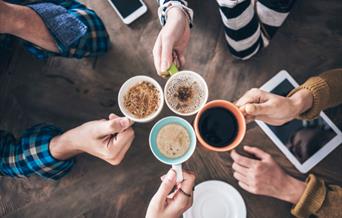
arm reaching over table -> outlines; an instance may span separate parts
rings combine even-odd
[[[312,174],[309,175],[305,182],[300,181],[286,174],[272,158],[270,155],[257,148],[245,146],[243,150],[256,156],[258,160],[248,158],[241,155],[234,151],[231,154],[234,161],[233,167],[234,171],[234,177],[239,181],[239,185],[244,189],[252,193],[274,197],[295,204],[290,213],[297,217],[308,217],[312,215],[320,217],[342,217],[342,211],[340,207],[342,203],[342,188],[335,185],[329,185],[321,179]],[[257,89],[252,89],[239,99],[236,103],[247,119],[252,120],[257,119],[272,125],[281,125],[295,118],[304,119],[313,119],[317,117],[322,110],[342,103],[342,88],[341,84],[342,78],[342,69],[334,69],[326,72],[318,76],[310,78],[303,84],[289,93],[287,97],[280,96]]]
[[[249,122],[255,120],[260,120],[269,124],[274,125],[281,125],[286,123],[289,121],[294,119],[307,110],[312,106],[313,100],[312,94],[307,90],[302,90],[296,94],[291,97],[285,97],[274,94],[255,88],[254,88],[245,93],[236,103],[236,104],[240,109],[245,116],[248,123]]]
[[[111,113],[108,120],[99,120],[88,122],[80,126],[63,133],[61,129],[51,125],[41,124],[26,130],[20,139],[16,140],[12,134],[4,131],[0,131],[0,174],[9,176],[26,177],[33,175],[38,175],[45,178],[55,180],[59,179],[68,173],[72,167],[74,163],[73,157],[84,152],[100,158],[113,165],[117,165],[121,162],[132,143],[134,138],[134,133],[130,121],[126,118],[121,118]]]
[[[292,215],[303,218],[313,215],[319,217],[342,217],[342,212],[340,208],[342,201],[342,188],[335,185],[328,185],[321,179],[312,174],[309,175],[305,182],[299,180],[287,174],[273,159],[269,154],[255,147],[244,146],[244,150],[249,153],[256,156],[258,160],[249,158],[241,155],[234,151],[232,151],[231,156],[234,161],[233,166],[234,176],[239,182],[239,186],[245,190],[254,194],[269,196],[292,203],[294,205],[291,211]]]
[[[176,174],[174,170],[170,169],[166,175],[162,177],[162,182],[158,190],[151,200],[147,209],[146,218],[176,218],[181,217],[186,210],[191,207],[193,200],[193,190],[195,183],[195,176],[189,172],[183,171],[184,181],[178,184],[176,182]],[[177,189],[171,193],[171,192],[175,188]]]
[[[296,118],[303,119],[313,119],[317,117],[322,110],[338,105],[342,103],[342,88],[341,84],[342,78],[342,68],[336,69],[325,72],[318,76],[309,78],[305,83],[290,92],[287,97],[277,95],[260,90],[261,89],[254,88],[245,93],[236,103],[237,105],[249,121],[254,119],[263,121],[272,125],[281,125]]]
[[[124,156],[132,144],[134,137],[134,130],[130,127],[131,123],[127,118],[116,117],[118,116],[111,114],[108,120],[101,120],[91,121],[68,131],[52,139],[50,143],[50,148],[52,155],[58,159],[63,160],[72,157],[76,154],[84,152],[104,160],[113,165],[118,165],[123,160]]]
[[[187,7],[186,1],[180,0],[173,1],[167,0],[158,0],[160,6],[158,12],[160,19],[161,23],[163,26],[156,40],[153,50],[153,54],[155,67],[159,75],[164,76],[167,70],[171,65],[174,60],[179,67],[185,64],[185,51],[188,45],[190,37],[190,28],[192,20],[193,13],[191,9]]]
[[[277,164],[269,154],[265,152],[258,148],[254,147],[244,146],[244,150],[249,153],[256,156],[259,159],[253,159],[245,157],[239,154],[234,150],[231,152],[231,156],[234,161],[232,167],[234,171],[233,175],[239,182],[239,186],[248,191],[254,194],[270,196],[273,197],[296,204],[297,203],[305,188],[305,183],[298,180],[286,174],[284,170]]]
[[[0,0],[0,34],[4,34],[13,35],[26,41],[24,45],[28,52],[41,59],[51,56],[58,56],[80,58],[91,56],[96,56],[104,53],[108,50],[109,44],[109,37],[102,21],[95,12],[79,2],[75,0],[63,1],[40,1],[32,2],[25,0]]]

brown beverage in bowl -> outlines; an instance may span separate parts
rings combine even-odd
[[[237,106],[230,102],[223,100],[216,100],[209,102],[200,110],[196,116],[194,123],[194,127],[196,134],[198,140],[201,145],[209,150],[221,152],[229,151],[233,149],[239,145],[243,139],[246,132],[246,126],[245,119],[242,113]]]
[[[215,147],[224,147],[229,144],[233,142],[237,135],[238,131],[238,125],[237,120],[232,112],[227,109],[223,107],[214,107],[208,109],[203,112],[199,120],[198,127],[201,135],[205,142]]]
[[[131,87],[128,91],[124,97],[124,105],[127,110],[133,115],[137,118],[141,119],[146,117],[157,111],[157,110],[159,106],[160,98],[160,94],[157,88],[152,84],[146,81],[143,81]]]
[[[174,159],[182,156],[188,151],[190,144],[190,137],[186,129],[182,126],[178,124],[168,124],[160,129],[157,136],[157,141],[156,139],[158,149],[162,154],[168,158]]]
[[[205,83],[196,78],[193,74],[187,73],[182,73],[184,74],[179,73],[179,75],[176,74],[170,78],[165,88],[165,95],[166,101],[169,107],[176,112],[180,113],[181,115],[188,114],[198,111],[202,105],[206,102],[207,96],[206,90],[202,83]]]

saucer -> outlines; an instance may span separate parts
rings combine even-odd
[[[232,186],[224,182],[216,180],[210,180],[198,184],[195,188],[193,205],[183,214],[183,218],[246,218],[247,214],[246,211],[246,207],[243,199],[239,192]]]

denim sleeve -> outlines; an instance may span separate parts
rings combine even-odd
[[[74,159],[64,160],[56,160],[51,154],[49,150],[49,141],[55,136],[61,134],[61,130],[58,128],[51,125],[41,124],[32,127],[26,130],[20,139],[16,140],[12,134],[4,131],[0,131],[0,174],[13,177],[27,177],[33,175],[38,175],[47,179],[58,180],[69,172],[74,163]]]
[[[100,55],[108,51],[109,45],[109,36],[102,21],[94,11],[75,0],[71,0],[69,1],[60,1],[37,3],[27,4],[26,6],[31,8],[33,10],[40,16],[53,37],[59,50],[58,53],[51,52],[43,49],[29,42],[25,42],[25,46],[28,51],[39,59],[44,59],[50,56],[58,56],[78,58]]]
[[[72,15],[68,13],[64,7],[50,3],[38,3],[36,4],[26,5],[33,10],[40,16],[57,43],[59,49],[62,54],[65,53],[67,48],[69,47],[77,40],[85,34],[87,30],[87,26],[78,19]]]

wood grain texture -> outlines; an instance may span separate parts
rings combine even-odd
[[[164,86],[165,80],[157,77],[153,64],[152,49],[160,28],[155,0],[145,0],[149,12],[130,26],[124,25],[106,1],[95,1],[85,0],[86,4],[96,10],[106,25],[111,38],[112,48],[108,53],[96,60],[92,58],[80,60],[59,58],[51,58],[46,61],[40,61],[27,54],[19,45],[8,51],[1,50],[0,69],[0,128],[12,131],[19,135],[23,129],[40,122],[51,122],[65,129],[73,127],[90,120],[104,118],[111,112],[120,114],[116,99],[120,85],[129,78],[139,74],[149,75],[155,78]],[[244,62],[234,60],[227,51],[224,39],[223,28],[215,1],[202,0],[194,1],[189,0],[190,6],[195,10],[195,21],[187,56],[186,68],[198,72],[206,79],[210,90],[210,99],[222,99],[235,100],[250,88],[259,87],[281,69],[287,69],[299,83],[303,82],[310,76],[331,68],[341,67],[342,61],[342,5],[340,0],[320,1],[298,1],[288,19],[278,32],[269,47],[252,59]],[[159,177],[169,169],[154,158],[148,146],[148,134],[153,124],[159,119],[172,114],[166,107],[160,116],[152,123],[135,125],[136,139],[122,164],[116,167],[111,166],[100,160],[87,155],[77,156],[77,163],[69,175],[57,182],[45,181],[39,178],[17,179],[0,176],[0,216],[11,217],[114,217],[131,218],[144,217],[147,206],[160,183]],[[249,218],[290,217],[290,204],[272,198],[253,195],[240,189],[232,176],[231,159],[227,153],[208,152],[198,148],[191,159],[183,166],[197,173],[197,183],[211,179],[223,180],[231,184],[239,190],[245,200]],[[258,146],[270,153],[291,175],[304,179],[307,175],[301,175],[273,144],[257,125],[251,123],[243,143]],[[342,185],[341,165],[342,161],[342,147],[340,146],[311,171],[324,178],[330,183]],[[342,129],[342,106],[327,111],[335,123]],[[188,120],[192,122],[194,118],[189,116]]]

